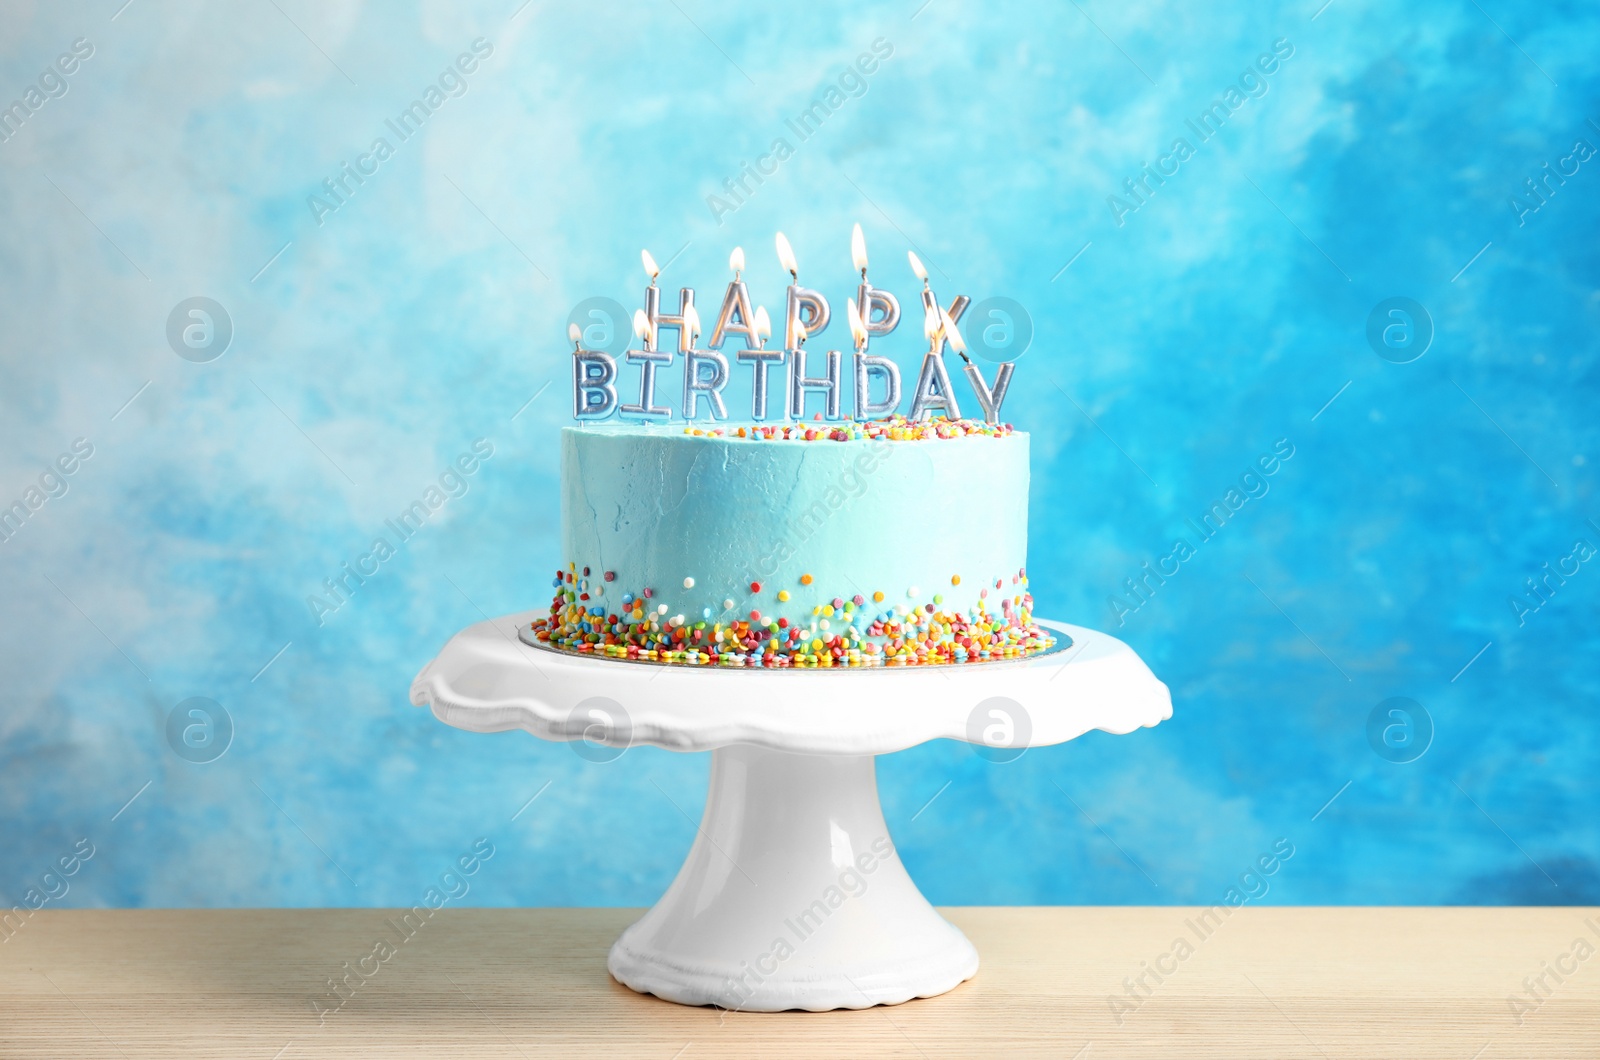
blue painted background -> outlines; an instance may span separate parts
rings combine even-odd
[[[1547,903],[1600,901],[1597,564],[1589,561],[1520,617],[1510,601],[1583,540],[1600,547],[1596,351],[1600,157],[1552,178],[1580,140],[1600,148],[1600,13],[1590,4],[1172,4],[806,5],[776,16],[709,0],[599,7],[532,3],[9,3],[0,44],[0,103],[19,98],[80,37],[94,50],[0,147],[0,504],[17,502],[79,437],[93,450],[0,548],[5,706],[0,712],[0,895],[11,905],[82,837],[96,848],[59,905],[410,905],[480,835],[498,850],[464,901],[492,904],[645,904],[657,898],[691,844],[708,758],[638,748],[603,766],[523,735],[475,736],[449,729],[405,701],[411,676],[463,624],[545,603],[556,552],[556,434],[565,417],[566,318],[587,297],[639,302],[641,246],[715,302],[732,245],[745,245],[758,298],[776,307],[782,288],[771,233],[790,233],[807,279],[837,297],[849,285],[848,226],[864,223],[878,281],[914,301],[904,250],[919,248],[942,295],[1007,296],[1026,306],[1035,334],[1006,413],[1034,436],[1030,571],[1043,614],[1105,628],[1128,640],[1171,687],[1177,714],[1153,732],[1088,737],[999,766],[944,742],[880,762],[885,811],[912,874],[937,903],[1213,902],[1281,836],[1296,848],[1261,900],[1297,903]],[[305,601],[481,437],[494,453],[414,539],[319,627]],[[1137,611],[1125,588],[1281,438],[1295,455]],[[198,295],[222,304],[235,332],[224,356],[202,364],[176,356],[165,331],[174,306]],[[189,696],[215,700],[236,730],[224,756],[199,764],[175,754],[165,720]],[[1425,306],[1432,334],[1421,359],[1393,364],[1367,342],[1368,313],[1392,296]],[[1396,695],[1416,700],[1436,731],[1426,755],[1396,764],[1366,734],[1372,708]],[[803,143],[786,126],[880,36],[893,55]],[[385,128],[479,37],[493,50],[405,143]],[[1205,143],[1187,126],[1278,41],[1294,51]],[[793,153],[730,213],[707,201],[783,136]],[[308,201],[386,134],[394,152],[334,210]],[[1194,152],[1141,203],[1124,189],[1182,136]],[[920,344],[913,325],[885,344],[911,365]]]

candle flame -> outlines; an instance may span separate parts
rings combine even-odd
[[[957,353],[964,355],[966,350],[966,344],[960,333],[956,323],[946,310],[941,309],[939,313],[941,321],[941,327],[946,340]]]
[[[796,348],[803,346],[808,337],[808,330],[802,321],[796,321],[795,325],[796,339]]]
[[[648,339],[651,330],[649,320],[642,309],[636,309],[633,318],[633,330],[636,337],[643,339]]]
[[[653,283],[659,275],[660,270],[653,257],[647,249],[641,250],[641,260],[644,268]]]
[[[701,321],[697,309],[691,304],[685,307],[683,314],[685,326],[688,330],[691,337],[691,344],[699,335],[701,331]]]
[[[772,334],[770,318],[764,307],[756,307],[753,319],[753,328],[758,338],[758,345],[764,347],[764,343]]]
[[[926,284],[928,281],[928,273],[920,259],[915,252],[908,250],[907,254],[910,266],[915,275]]]
[[[797,280],[797,262],[792,248],[786,236],[780,231],[776,235],[775,242],[777,254],[781,265],[784,270],[790,273],[793,278]]]
[[[853,227],[851,241],[851,249],[853,265],[864,277],[868,266],[868,261],[863,231],[858,222]]]
[[[581,348],[581,328],[574,322],[569,324],[568,331],[569,340],[573,342],[576,348]]]
[[[855,299],[846,302],[847,316],[850,331],[856,348],[860,349],[865,345],[867,333]]]
[[[939,340],[943,326],[939,311],[931,308],[925,312],[924,334],[931,344],[936,344]]]
[[[735,272],[736,276],[746,268],[745,257],[742,246],[736,246],[730,254],[729,263],[729,267]]]

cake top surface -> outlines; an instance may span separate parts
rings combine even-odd
[[[1007,423],[989,424],[980,419],[949,419],[940,417],[915,421],[896,415],[887,418],[870,420],[800,421],[773,423],[722,424],[620,423],[598,424],[564,428],[573,432],[615,435],[682,436],[756,442],[891,441],[936,441],[975,437],[997,438],[1023,434]]]

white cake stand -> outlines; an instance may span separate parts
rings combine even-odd
[[[603,760],[634,744],[713,753],[709,793],[698,836],[681,870],[660,901],[617,939],[607,959],[610,973],[629,988],[680,1003],[749,1011],[824,1010],[894,1004],[947,992],[977,973],[978,956],[974,946],[924,899],[894,852],[876,792],[874,757],[938,738],[969,741],[1002,760],[1030,747],[1066,742],[1094,728],[1120,735],[1171,717],[1170,693],[1125,643],[1079,626],[1043,623],[1072,639],[1072,646],[1024,660],[948,666],[781,670],[670,666],[574,656],[518,640],[538,611],[477,623],[458,633],[413,681],[409,698],[447,724],[478,733],[522,729],[549,741],[583,740],[579,753]]]

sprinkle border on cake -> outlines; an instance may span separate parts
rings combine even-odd
[[[990,586],[981,589],[978,604],[968,612],[942,610],[943,594],[935,591],[925,604],[918,586],[904,587],[901,601],[890,605],[883,590],[836,597],[803,616],[780,612],[791,592],[775,582],[749,584],[751,594],[769,594],[779,608],[736,614],[734,600],[725,600],[721,613],[702,606],[693,617],[675,611],[652,586],[622,593],[620,611],[608,611],[602,601],[616,574],[605,570],[597,581],[589,568],[571,564],[556,572],[550,616],[530,623],[535,640],[554,649],[597,657],[681,664],[785,668],[975,663],[1032,656],[1055,646],[1056,636],[1032,620],[1033,601],[1024,568],[1010,577],[1011,593],[1006,595],[1004,576],[991,580],[1001,611],[989,611]],[[811,586],[811,575],[800,574],[797,584]],[[960,575],[951,575],[951,585],[960,585]],[[684,589],[693,588],[693,578],[685,578]]]
[[[760,441],[848,441],[863,440],[918,441],[951,439],[969,437],[1006,437],[1016,432],[1010,423],[989,424],[981,420],[940,418],[913,421],[901,415],[869,420],[824,421],[818,413],[812,422],[787,422],[771,424],[750,424],[733,427],[710,427],[684,426],[684,435]]]

